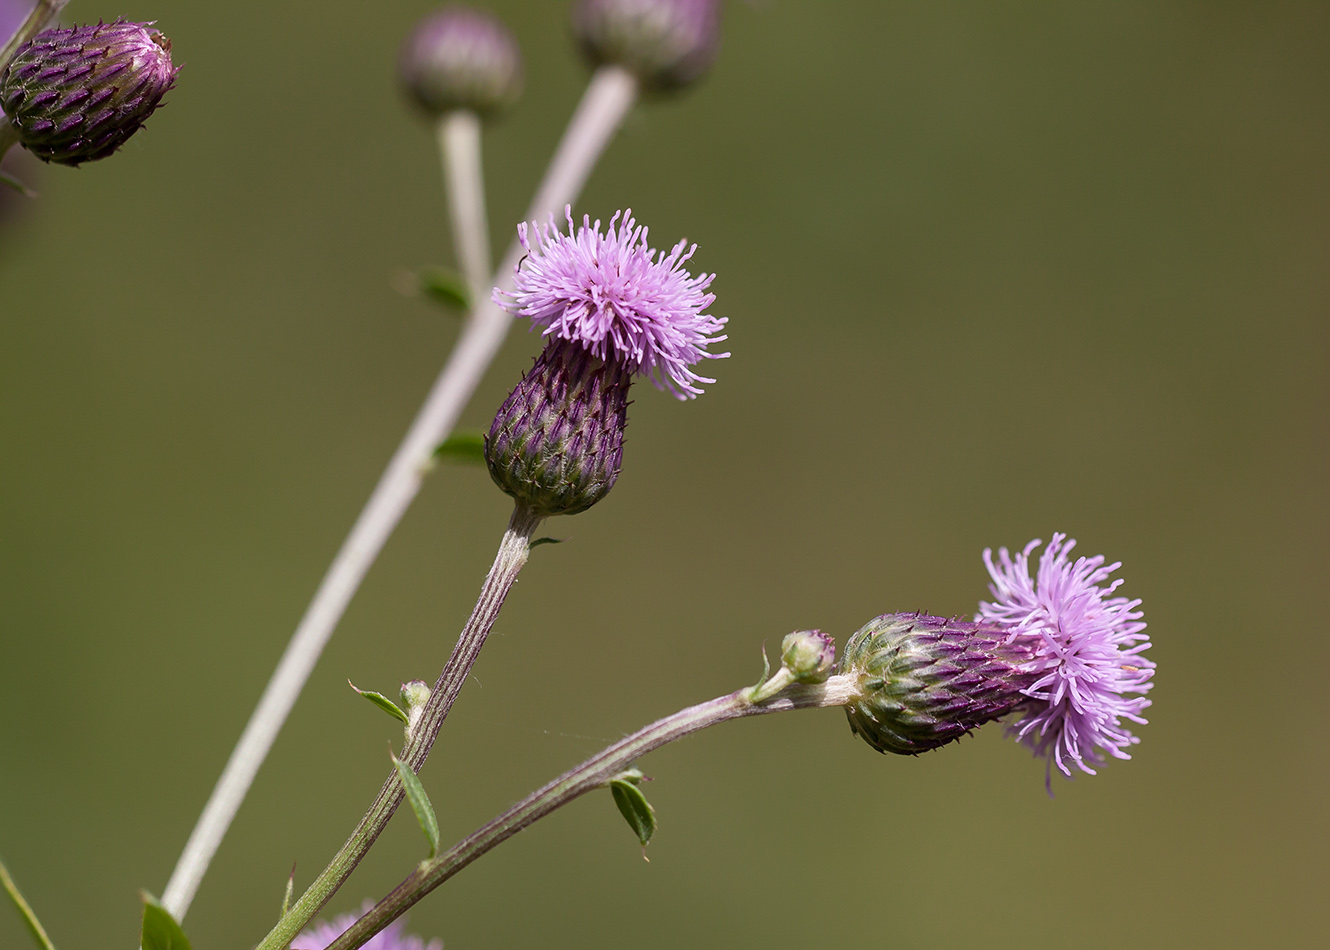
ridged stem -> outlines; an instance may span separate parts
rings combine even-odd
[[[325,575],[280,660],[227,763],[177,863],[163,896],[163,904],[178,920],[183,919],[205,873],[284,722],[354,594],[417,494],[434,448],[447,438],[505,337],[512,319],[486,296],[473,301],[473,313],[417,415]],[[617,67],[605,67],[593,77],[528,211],[527,219],[540,219],[574,201],[601,153],[637,98],[637,80]],[[508,249],[494,282],[511,290],[513,273],[523,251],[515,240]]]
[[[481,157],[481,123],[477,113],[459,108],[438,119],[436,130],[443,167],[443,175],[457,257],[468,288],[470,300],[474,302],[488,296],[492,270]]]
[[[686,709],[662,719],[617,742],[528,796],[436,858],[422,862],[408,877],[330,945],[326,950],[354,950],[458,871],[531,824],[591,790],[605,786],[609,780],[649,752],[705,728],[731,719],[797,709],[844,705],[854,698],[857,688],[851,676],[835,676],[818,685],[791,685],[762,701],[752,701],[753,689],[744,689]]]
[[[69,0],[39,0],[15,33],[0,49],[0,73],[2,73],[19,47],[45,29],[59,14]]]
[[[531,538],[541,519],[519,504],[515,510],[474,609],[434,687],[421,716],[399,758],[416,773],[423,766],[442,725],[473,666],[505,600],[529,554]],[[351,836],[323,871],[260,944],[258,950],[282,950],[308,924],[363,859],[404,798],[404,786],[395,768]]]

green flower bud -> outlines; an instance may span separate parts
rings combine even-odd
[[[578,344],[554,338],[502,405],[485,440],[485,454],[491,477],[500,488],[540,516],[578,513],[591,507],[611,490],[620,470],[631,373],[619,360],[603,361]]]
[[[787,635],[782,642],[782,665],[791,672],[795,681],[807,684],[820,684],[828,679],[835,664],[835,643],[833,638],[818,631],[797,631]]]
[[[851,730],[879,751],[913,755],[942,746],[1030,701],[1025,692],[1037,677],[1027,670],[1034,651],[1028,638],[1012,639],[1007,631],[996,626],[917,614],[890,614],[875,618],[853,635],[844,649],[840,672],[857,677],[858,698],[846,707]]]
[[[111,24],[47,30],[20,47],[0,78],[0,106],[9,117],[23,146],[43,160],[72,166],[110,156],[141,127],[173,84],[178,71],[170,59],[170,41],[148,24],[119,20]]]

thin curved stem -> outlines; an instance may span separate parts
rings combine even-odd
[[[0,73],[2,73],[19,47],[46,28],[59,14],[69,0],[38,0],[26,19],[0,49]]]
[[[177,920],[183,919],[204,875],[263,762],[341,617],[384,545],[418,493],[434,448],[446,439],[504,339],[512,319],[486,296],[473,302],[473,312],[438,378],[316,591],[232,753],[174,869],[163,896],[163,904]],[[575,200],[592,168],[637,97],[637,80],[616,67],[604,67],[593,77],[528,211],[528,219],[543,217]],[[521,256],[521,246],[513,241],[499,269],[497,284],[511,290],[512,274]]]
[[[546,785],[463,839],[443,854],[421,863],[403,882],[328,946],[327,950],[350,950],[359,947],[429,893],[464,867],[531,824],[587,792],[603,786],[645,754],[702,729],[732,719],[796,709],[846,705],[855,695],[854,676],[832,676],[826,683],[814,686],[791,685],[766,699],[753,702],[754,690],[745,689],[686,709],[657,721],[616,743]]]
[[[50,938],[31,907],[21,893],[5,865],[0,860],[0,885],[6,893],[22,918],[27,929],[41,950],[56,950]]]
[[[529,554],[531,537],[542,519],[520,504],[516,507],[475,607],[435,685],[399,759],[417,773],[426,760],[439,731],[480,652],[507,596]],[[368,852],[404,798],[404,789],[399,773],[394,769],[358,826],[326,868],[260,944],[261,950],[278,950],[287,946],[295,935],[317,914]]]

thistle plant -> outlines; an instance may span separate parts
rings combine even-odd
[[[717,381],[704,372],[707,361],[725,358],[727,317],[713,315],[715,274],[690,271],[697,247],[683,239],[660,251],[628,209],[602,220],[572,212],[583,184],[638,94],[686,87],[709,68],[718,52],[720,6],[711,0],[578,0],[570,10],[574,36],[596,71],[498,270],[491,269],[481,150],[483,128],[518,95],[524,67],[513,34],[489,14],[451,5],[424,19],[406,39],[397,60],[404,93],[437,132],[466,322],[451,356],[306,612],[180,857],[160,901],[146,899],[141,940],[144,950],[185,946],[181,922],[250,783],[358,585],[407,508],[515,317],[537,330],[544,346],[498,408],[480,444],[489,475],[514,504],[474,607],[433,684],[416,679],[401,685],[401,705],[374,691],[356,690],[403,723],[403,744],[391,753],[381,789],[335,855],[297,897],[293,873],[279,920],[257,944],[258,950],[437,950],[440,943],[404,934],[403,914],[454,875],[518,832],[584,794],[606,789],[645,850],[656,830],[655,812],[642,790],[638,761],[661,746],[732,719],[812,708],[844,708],[852,732],[878,751],[910,755],[937,750],[997,720],[1053,772],[1091,774],[1109,758],[1128,759],[1154,675],[1140,602],[1118,595],[1117,563],[1071,555],[1075,542],[1055,533],[1030,573],[1035,540],[1018,554],[983,552],[992,600],[980,601],[972,619],[915,612],[882,613],[845,640],[838,659],[835,637],[820,630],[795,630],[781,639],[778,668],[721,696],[683,708],[626,736],[555,778],[448,848],[419,774],[531,553],[545,518],[583,513],[607,496],[622,473],[630,390],[639,377],[677,401],[695,399]],[[44,31],[31,16],[0,75],[0,98],[10,135],[48,161],[72,165],[109,156],[150,115],[177,77],[167,42],[148,25],[124,22]],[[355,914],[317,921],[405,801],[423,830],[427,851],[393,889]],[[2,867],[0,877],[39,941],[50,940]]]

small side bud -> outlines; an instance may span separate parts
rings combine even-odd
[[[1014,638],[998,626],[917,614],[890,614],[875,618],[853,635],[844,648],[841,672],[857,678],[858,698],[846,707],[851,730],[880,752],[915,754],[937,748],[1030,702],[1028,691],[1037,675],[1028,671],[1034,652],[1028,639]]]
[[[619,473],[632,373],[617,360],[603,361],[577,344],[556,338],[548,345],[502,405],[485,440],[485,457],[492,478],[501,489],[541,517],[583,512],[609,493]]]
[[[833,638],[816,630],[795,632],[787,635],[782,642],[782,665],[791,672],[796,682],[807,684],[820,684],[828,679],[835,664],[835,643]]]
[[[520,52],[515,39],[505,25],[494,16],[461,5],[452,5],[439,10],[420,21],[404,41],[399,56],[399,77],[409,97],[428,113],[439,115],[458,109],[468,109],[483,115],[495,114],[517,99],[522,86],[522,68]]]
[[[0,78],[0,105],[16,129],[20,144],[44,161],[74,166],[110,156],[143,125],[173,85],[178,70],[171,62],[169,40],[148,24],[118,20],[111,24],[47,30],[20,47]]]
[[[422,715],[425,706],[431,695],[431,688],[426,682],[417,680],[401,684],[400,696],[407,710],[408,719],[405,729],[407,740],[411,738]]]
[[[645,87],[656,89],[678,88],[695,81],[712,65],[718,51],[720,10],[719,0],[578,0],[573,9],[572,20],[573,32],[582,50],[595,65],[610,63],[620,65],[636,75]]]

